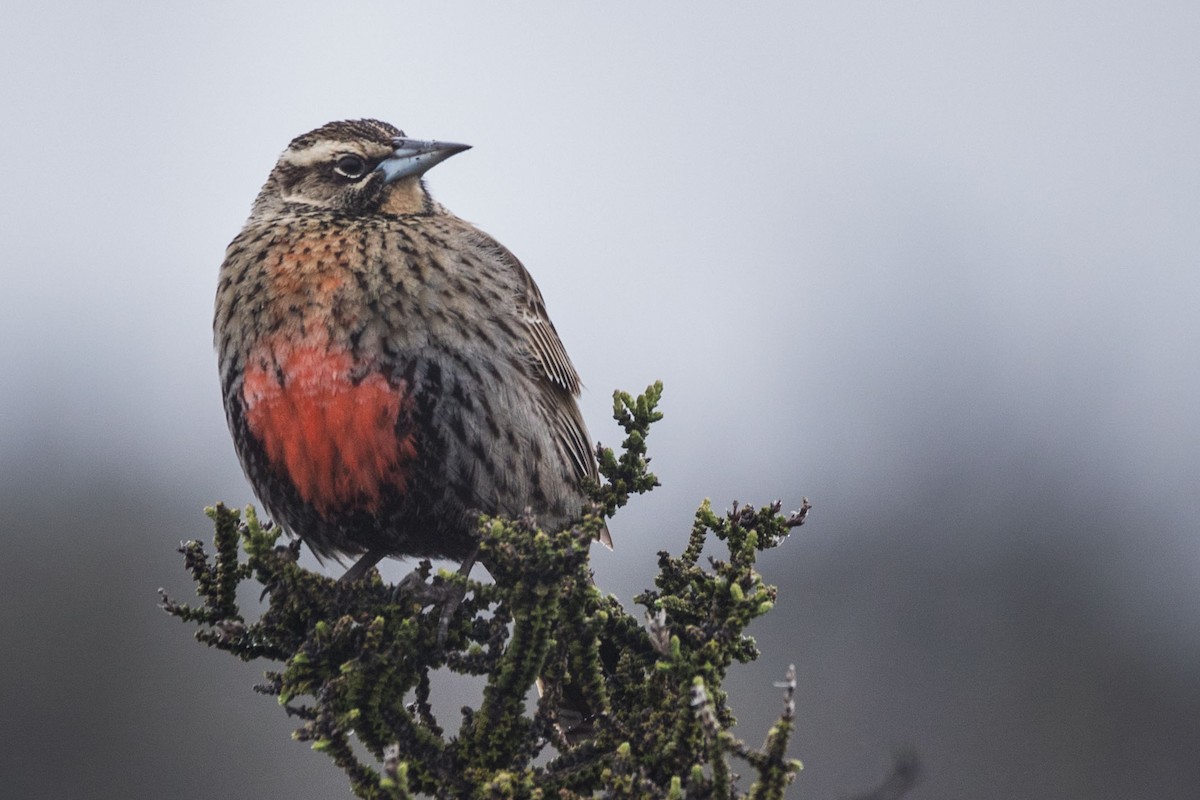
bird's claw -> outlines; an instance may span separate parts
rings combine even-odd
[[[468,589],[466,580],[475,562],[476,552],[463,562],[457,574],[463,580],[449,580],[436,583],[427,582],[428,570],[420,568],[410,573],[392,588],[392,598],[394,602],[417,601],[422,607],[433,606],[440,608],[437,627],[437,646],[442,649],[447,641],[450,623],[464,600]]]

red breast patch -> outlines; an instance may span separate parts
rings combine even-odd
[[[394,385],[376,371],[355,382],[352,378],[353,357],[347,350],[331,346],[324,336],[310,337],[296,346],[279,337],[258,347],[251,356],[244,375],[243,394],[248,428],[262,443],[268,462],[291,479],[301,497],[321,513],[337,509],[377,510],[384,489],[390,487],[404,493],[408,483],[408,469],[417,452],[412,435],[397,435],[401,413],[408,413],[411,402],[403,384]]]

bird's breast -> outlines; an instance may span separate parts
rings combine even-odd
[[[353,262],[352,243],[347,237],[320,231],[312,231],[289,239],[267,250],[263,259],[267,289],[272,296],[282,303],[290,302],[294,305],[297,301],[307,306],[328,306],[336,302],[338,296],[353,277],[354,270],[363,268]]]
[[[302,338],[281,334],[263,341],[250,353],[242,383],[242,403],[248,430],[258,439],[269,464],[293,483],[301,497],[320,512],[360,508],[369,511],[377,509],[385,493],[392,489],[402,494],[408,486],[410,468],[417,455],[415,438],[405,424],[413,406],[404,381],[392,381],[380,371],[364,368],[350,351],[331,342],[326,332],[318,329]]]
[[[422,220],[339,226],[313,218],[266,235],[247,233],[244,245],[227,260],[227,293],[218,304],[218,328],[226,333],[219,345],[231,364],[243,365],[240,386],[231,375],[227,386],[271,470],[291,481],[301,498],[321,512],[360,509],[375,512],[388,497],[408,491],[424,439],[416,433],[417,395],[426,404],[448,392],[475,400],[483,377],[504,369],[519,377],[524,362],[502,345],[511,338],[516,325],[504,317],[507,274],[489,269],[482,251],[443,246],[462,237],[444,221]],[[227,333],[236,327],[220,316],[243,315],[242,337]],[[444,363],[437,380],[419,364]]]

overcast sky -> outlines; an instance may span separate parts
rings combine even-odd
[[[896,746],[911,745],[925,758],[928,776],[913,798],[1194,797],[1200,794],[1200,536],[1196,535],[1200,470],[1200,6],[1192,2],[382,3],[14,3],[7,4],[0,34],[0,227],[0,499],[4,499],[4,613],[22,626],[0,665],[23,735],[0,749],[0,771],[27,796],[135,797],[134,774],[150,797],[215,796],[282,796],[304,785],[341,797],[337,770],[288,739],[278,708],[248,690],[261,665],[234,673],[153,608],[158,584],[189,591],[174,548],[179,539],[207,536],[204,504],[252,502],[224,428],[210,335],[216,268],[276,157],[291,138],[334,118],[380,117],[415,135],[474,145],[427,176],[435,197],[512,248],[534,275],[587,388],[582,403],[594,438],[617,444],[610,392],[665,380],[664,419],[650,446],[663,487],[612,522],[617,551],[595,555],[599,583],[627,601],[653,577],[654,552],[680,548],[699,500],[814,502],[811,524],[762,563],[781,593],[779,610],[758,629],[765,657],[742,673],[733,699],[747,740],[758,744],[779,702],[770,684],[794,661],[801,678],[801,731],[793,752],[806,763],[794,796],[830,797],[868,788]],[[108,664],[112,683],[84,688],[72,707],[60,692],[93,658]],[[120,689],[138,696],[132,724],[94,704]],[[213,766],[261,744],[281,772],[257,769],[265,751],[247,751],[243,771],[217,779]],[[92,613],[126,632],[98,643],[74,635]],[[89,779],[80,787],[60,771],[67,741]],[[162,680],[149,688],[121,672],[131,663]],[[162,662],[196,691],[181,698]],[[79,582],[82,569],[97,570],[95,595]],[[93,735],[76,730],[85,709]]]

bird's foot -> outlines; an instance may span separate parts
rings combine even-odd
[[[467,589],[467,579],[476,561],[479,551],[477,546],[459,567],[458,575],[463,579],[446,585],[450,595],[443,604],[437,631],[437,640],[439,648],[443,646],[447,637],[450,622],[465,597]]]
[[[464,560],[457,573],[461,580],[445,580],[434,583],[428,582],[430,567],[429,561],[423,562],[418,568],[406,576],[391,589],[394,602],[416,601],[423,606],[434,606],[440,609],[437,628],[437,644],[439,648],[443,647],[448,636],[449,626],[455,614],[465,598],[468,589],[466,580],[475,563],[478,553],[477,549]]]

